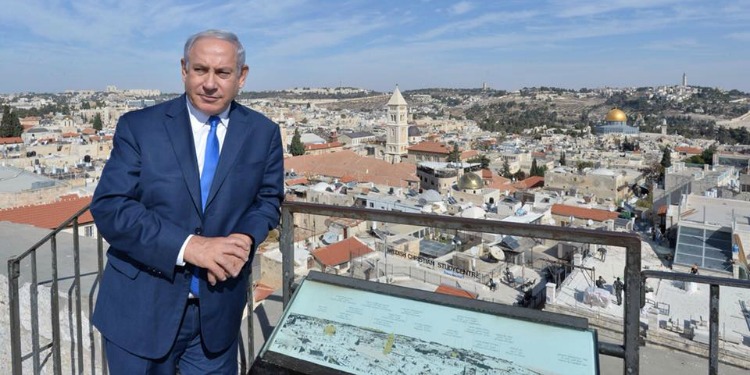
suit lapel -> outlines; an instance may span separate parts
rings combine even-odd
[[[167,112],[167,118],[164,124],[170,140],[177,161],[184,177],[186,185],[194,205],[199,212],[201,212],[200,187],[200,178],[198,171],[197,159],[190,121],[185,101],[187,97],[183,96],[176,100]]]
[[[232,102],[229,115],[229,125],[222,146],[219,161],[207,200],[206,206],[208,207],[229,173],[247,140],[252,136],[253,129],[251,120],[247,114],[236,102]]]

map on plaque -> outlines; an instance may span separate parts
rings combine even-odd
[[[539,323],[351,288],[306,279],[300,286],[264,350],[333,369],[355,374],[577,374],[598,374],[596,339],[594,331],[587,329],[571,328]]]

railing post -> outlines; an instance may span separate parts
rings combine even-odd
[[[625,375],[634,375],[639,374],[639,346],[640,324],[640,298],[642,286],[641,269],[641,246],[640,239],[636,239],[627,242],[626,249],[624,314],[625,326],[624,339],[625,353],[623,370]]]
[[[241,374],[246,374],[247,369],[251,367],[255,359],[254,336],[254,328],[253,324],[254,314],[254,277],[251,269],[248,282],[247,299],[248,312],[247,317],[247,352],[242,354],[248,358],[242,360]]]
[[[719,337],[719,295],[720,289],[719,285],[714,284],[710,284],[710,300],[709,323],[709,375],[718,375],[718,365],[719,349],[718,345]]]
[[[59,294],[58,275],[57,252],[57,237],[53,235],[50,239],[52,276],[51,292],[51,318],[52,336],[53,344],[52,348],[53,364],[53,370],[56,375],[62,375],[61,360],[61,342],[59,308]]]
[[[97,227],[96,231],[97,233],[97,279],[101,283],[104,267],[104,253],[103,238]],[[100,339],[100,347],[102,370],[102,375],[108,375],[108,368],[105,347],[105,339],[103,335],[99,335]],[[94,304],[95,301],[91,300],[93,301],[89,301],[90,304]]]
[[[11,366],[13,375],[22,375],[21,331],[20,318],[20,306],[18,286],[18,279],[20,276],[20,267],[18,262],[15,258],[11,258],[8,262],[8,277],[10,316],[11,350]]]
[[[719,340],[720,286],[750,289],[750,281],[714,276],[695,275],[686,273],[679,273],[662,271],[644,270],[642,274],[644,278],[653,278],[673,280],[685,282],[696,282],[710,286],[710,298],[709,302],[710,306],[709,317],[709,340],[708,344],[709,348],[709,374],[719,374],[718,366],[719,364]]]
[[[291,298],[291,291],[294,278],[294,224],[293,215],[289,209],[283,206],[282,205],[281,214],[282,212],[280,243],[280,248],[282,252],[282,279],[283,307],[286,308]]]
[[[32,357],[34,373],[41,373],[40,364],[40,351],[39,328],[39,317],[38,294],[38,282],[36,248],[30,253],[31,269],[30,302],[30,312],[32,335]]]
[[[78,352],[77,363],[79,374],[84,372],[83,367],[84,363],[83,358],[83,344],[82,321],[81,273],[80,268],[80,248],[79,233],[78,216],[73,221],[73,243],[74,265],[74,284],[76,317],[76,347]]]

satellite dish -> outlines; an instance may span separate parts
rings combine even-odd
[[[489,249],[490,256],[496,260],[501,261],[505,260],[505,256],[503,250],[496,246],[490,246]]]

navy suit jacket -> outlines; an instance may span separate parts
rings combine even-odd
[[[128,351],[141,357],[160,358],[168,353],[176,337],[187,300],[192,267],[175,266],[178,253],[189,234],[197,234],[209,237],[241,233],[250,235],[254,242],[250,260],[256,247],[279,222],[279,209],[283,196],[283,158],[279,127],[263,115],[233,102],[229,114],[229,123],[204,213],[201,209],[200,178],[185,96],[123,115],[119,120],[114,138],[114,146],[93,197],[91,211],[98,229],[110,245],[92,322],[107,339]],[[246,300],[248,277],[251,269],[249,260],[238,277],[211,286],[203,279],[200,284],[200,315],[203,343],[210,352],[218,352],[228,347],[237,337]]]

